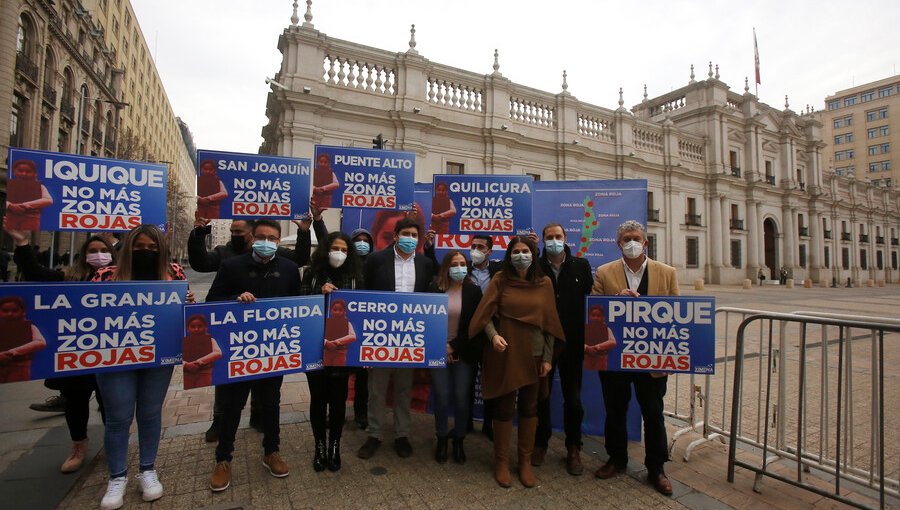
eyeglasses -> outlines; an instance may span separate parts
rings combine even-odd
[[[281,239],[277,236],[267,236],[257,235],[253,237],[257,241],[268,241],[274,243],[276,243]]]

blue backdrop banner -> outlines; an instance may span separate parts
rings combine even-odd
[[[181,360],[181,326],[171,317],[180,317],[188,288],[186,281],[158,282],[143,281],[135,282],[73,283],[37,283],[0,285],[0,379],[0,383],[180,364]]]
[[[531,176],[496,175],[435,175],[433,179],[433,195],[429,226],[438,234],[487,234],[508,235],[527,234],[532,226],[532,203],[534,183]]]
[[[415,153],[411,152],[393,151],[317,145],[315,149],[315,165],[312,181],[313,198],[321,208],[363,207],[365,208],[411,210],[413,201],[415,173]]]
[[[308,159],[202,150],[197,151],[197,216],[208,219],[298,219],[309,209],[310,181],[310,163]]]
[[[166,202],[167,166],[159,164],[82,156],[63,153],[11,148],[9,152],[9,179],[7,185],[6,220],[9,229],[37,231],[127,231],[141,224],[150,223],[164,230],[166,226]]]

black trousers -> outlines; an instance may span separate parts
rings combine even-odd
[[[346,412],[346,402],[348,391],[349,370],[345,368],[328,367],[319,370],[306,373],[310,396],[310,419],[315,441],[326,441],[326,430],[332,440],[340,440]]]
[[[213,415],[214,419],[220,419],[224,413],[224,403],[220,393],[220,389],[221,385],[215,387],[214,396]],[[256,391],[251,387],[250,399],[251,413],[251,418],[255,421],[260,416],[261,406],[259,403],[259,399],[256,395]]]
[[[367,420],[368,412],[368,369],[363,367],[358,367],[353,370],[355,376],[354,391],[354,418],[361,419]]]
[[[583,351],[583,347],[576,346],[574,350],[567,347],[552,367],[547,379],[552,383],[557,368],[559,370],[564,409],[564,417],[565,443],[567,447],[574,446],[581,448],[582,444],[582,436],[581,427],[584,416],[584,410],[581,402]],[[550,396],[538,403],[538,425],[535,440],[535,447],[547,448],[552,432],[550,412]],[[581,348],[581,357],[576,351]]]
[[[606,413],[605,432],[606,448],[611,463],[623,469],[628,463],[626,417],[632,384],[643,416],[646,454],[644,463],[651,477],[663,472],[663,465],[668,460],[668,445],[663,413],[666,390],[667,377],[653,377],[647,372],[610,372],[600,371],[599,376],[601,381]]]
[[[262,425],[264,431],[262,445],[266,455],[278,451],[280,443],[280,405],[281,387],[283,376],[276,376],[267,378],[222,385],[215,387],[222,397],[223,411],[219,439],[216,450],[216,462],[231,461],[236,433],[239,426],[241,414],[252,387],[259,402]]]
[[[105,423],[105,412],[100,393],[97,389],[95,382],[91,382],[90,385],[80,384],[76,384],[69,387],[63,387],[60,391],[65,399],[65,417],[70,435],[72,441],[81,441],[87,438],[87,428],[90,415],[90,401],[92,393],[95,393],[103,422]],[[94,380],[93,375],[89,379]]]

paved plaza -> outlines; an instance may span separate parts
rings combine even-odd
[[[770,479],[763,480],[760,493],[753,492],[753,474],[738,468],[735,484],[726,482],[727,448],[719,442],[707,442],[692,452],[689,462],[683,460],[686,445],[701,436],[691,432],[679,438],[667,469],[676,493],[670,498],[659,495],[643,481],[641,445],[633,442],[628,475],[599,481],[591,473],[606,460],[601,438],[587,437],[584,449],[585,474],[579,478],[565,474],[565,449],[560,433],[552,440],[546,463],[536,470],[540,485],[526,490],[515,481],[512,489],[500,489],[491,477],[492,446],[486,438],[477,432],[467,439],[468,464],[436,464],[432,458],[433,420],[428,415],[413,415],[411,438],[415,452],[411,458],[399,459],[390,446],[390,428],[385,443],[373,459],[362,461],[354,453],[367,437],[350,422],[344,430],[342,471],[315,473],[311,468],[313,442],[307,415],[309,394],[303,374],[286,377],[282,392],[282,455],[292,468],[288,478],[273,479],[262,466],[261,435],[246,426],[246,414],[236,444],[232,487],[214,495],[206,485],[214,463],[214,445],[205,443],[202,437],[212,418],[212,389],[181,390],[181,369],[176,369],[163,411],[163,435],[157,467],[166,495],[154,504],[142,503],[135,479],[129,483],[125,508],[173,509],[422,508],[777,508],[845,508],[842,504]],[[63,416],[30,411],[27,405],[53,394],[38,382],[0,385],[0,487],[0,508],[65,509],[97,508],[106,487],[106,467],[99,414],[92,415],[90,462],[78,473],[62,476],[57,469],[70,448]],[[896,317],[900,286],[892,284],[884,288],[786,288],[768,285],[747,290],[736,287],[708,286],[704,291],[682,290],[687,295],[716,295],[717,305],[776,311],[817,310],[822,312]],[[900,421],[887,421],[886,444],[897,443]],[[198,277],[192,285],[201,297],[208,288],[208,281]],[[136,470],[136,444],[132,442],[130,468]],[[896,347],[886,356],[900,366]],[[861,487],[847,485],[847,490],[871,495]],[[898,375],[897,369],[885,370],[890,379]],[[790,462],[775,467],[790,472]],[[677,428],[670,423],[670,435]],[[888,461],[898,462],[895,454]]]

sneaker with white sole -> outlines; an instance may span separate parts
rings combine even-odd
[[[107,491],[101,501],[100,510],[116,510],[122,507],[124,503],[123,498],[127,485],[128,480],[126,476],[113,478],[108,481]]]
[[[140,485],[142,492],[142,497],[145,502],[150,502],[159,499],[163,496],[163,485],[159,482],[157,472],[154,470],[142,471],[137,475],[137,479]]]

